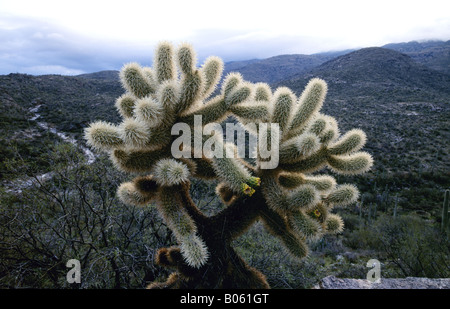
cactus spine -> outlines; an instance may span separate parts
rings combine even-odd
[[[159,213],[173,233],[180,247],[159,249],[156,259],[157,264],[177,269],[165,283],[154,283],[149,287],[156,288],[180,287],[264,288],[269,287],[264,275],[244,262],[231,246],[232,241],[257,220],[262,221],[267,230],[279,239],[293,256],[301,258],[308,254],[308,242],[318,239],[327,233],[334,234],[343,231],[343,220],[332,212],[333,208],[345,206],[355,202],[359,196],[358,188],[349,184],[338,184],[333,176],[318,173],[325,167],[338,174],[360,174],[369,170],[373,162],[371,155],[361,150],[366,142],[366,134],[357,128],[341,135],[335,118],[319,113],[327,95],[327,85],[324,80],[313,78],[299,97],[285,86],[272,91],[269,85],[262,83],[253,84],[245,81],[239,73],[228,73],[217,92],[223,69],[223,61],[217,57],[208,57],[200,68],[194,50],[190,44],[181,44],[177,49],[170,42],[162,42],[156,48],[153,67],[142,67],[136,63],[125,64],[119,76],[126,93],[116,100],[115,105],[124,121],[117,125],[99,121],[92,124],[84,131],[89,145],[98,150],[106,152],[119,170],[134,175],[134,179],[119,186],[117,193],[122,202],[135,205],[156,203]],[[228,116],[233,116],[264,147],[257,147],[255,164],[251,164],[237,156],[227,156],[238,152],[235,144],[230,143],[213,129]],[[222,199],[225,208],[208,218],[197,207],[190,197],[189,187],[191,178],[219,181],[215,191]],[[171,132],[175,124],[182,124],[190,139],[201,135],[201,144],[180,142]],[[279,163],[269,168],[263,167],[276,156]],[[173,154],[173,149],[182,151],[183,156]],[[206,145],[213,146],[210,151],[205,151]]]

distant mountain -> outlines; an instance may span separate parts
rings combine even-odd
[[[322,78],[328,82],[331,92],[346,97],[355,97],[368,96],[385,101],[407,100],[414,97],[416,100],[433,98],[440,101],[450,98],[450,75],[445,74],[431,69],[414,61],[411,57],[390,49],[375,47],[361,49],[330,60],[312,69],[308,72],[278,83],[274,86],[287,86],[300,93],[310,78],[317,77]]]
[[[80,77],[89,79],[108,80],[119,80],[119,71],[113,70],[106,70],[104,71],[103,71],[92,73],[77,75],[77,77]]]
[[[257,59],[246,61],[238,61],[226,63],[224,70],[224,75],[230,72],[238,72],[242,74],[245,80],[253,82],[260,82],[273,83],[281,81],[293,76],[304,73],[317,66],[340,55],[350,52],[350,50],[345,50],[345,51],[321,53],[310,55],[295,54],[289,55],[281,55],[272,57],[265,59]]]
[[[450,40],[448,41],[429,41],[419,42],[415,41],[404,43],[396,43],[388,44],[381,47],[394,50],[408,55],[414,60],[419,63],[423,64],[432,69],[445,73],[450,74]]]

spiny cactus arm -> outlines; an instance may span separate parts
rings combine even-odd
[[[339,185],[329,194],[324,198],[325,203],[329,205],[329,207],[338,206],[344,206],[349,205],[357,201],[359,197],[359,192],[355,185],[349,184],[342,184],[344,185]]]
[[[124,204],[138,206],[144,206],[149,204],[155,198],[156,192],[153,194],[147,193],[146,195],[138,190],[133,182],[125,182],[120,185],[117,191],[117,194],[119,198]]]
[[[169,158],[165,158],[158,161],[152,169],[154,176],[155,181],[161,186],[172,186],[180,184],[188,181],[190,176],[189,168],[183,163],[177,160]]]
[[[331,155],[344,155],[353,153],[360,150],[364,146],[366,142],[366,134],[362,130],[358,129],[352,129],[339,138],[339,140],[332,144],[328,148],[328,153]]]
[[[147,143],[150,136],[150,131],[146,125],[142,122],[132,118],[127,118],[120,124],[119,129],[119,133],[121,138],[124,142],[125,146],[131,149],[141,149],[145,147]]]
[[[280,169],[285,171],[292,172],[310,173],[321,169],[326,166],[329,166],[333,172],[340,174],[352,175],[365,173],[373,166],[373,159],[371,155],[366,152],[358,151],[362,146],[363,135],[358,132],[360,130],[354,130],[349,134],[344,136],[351,138],[343,138],[336,143],[332,144],[330,149],[326,144],[332,140],[331,135],[335,136],[335,130],[329,130],[330,134],[328,135],[325,134],[326,140],[322,139],[322,143],[319,150],[308,156],[301,155],[299,148],[295,143],[285,144],[281,147],[280,154]],[[335,155],[331,153],[342,153],[342,155]],[[288,152],[291,155],[289,159]],[[354,134],[355,131],[359,133]]]
[[[157,203],[158,210],[174,234],[181,246],[181,252],[187,264],[195,268],[198,268],[205,264],[208,258],[209,253],[202,239],[197,234],[197,227],[193,219],[189,215],[186,210],[183,203],[183,199],[180,192],[173,191],[176,188],[169,186],[161,186],[159,193],[159,203]]]
[[[128,92],[116,99],[115,106],[120,115],[124,118],[130,118],[134,116],[134,109],[135,103],[137,99],[135,96]]]
[[[201,68],[201,71],[204,77],[204,86],[203,90],[202,95],[205,99],[209,97],[214,91],[219,82],[223,72],[224,66],[223,61],[220,57],[212,56],[207,58]]]
[[[224,99],[220,94],[211,99],[203,105],[197,106],[195,109],[186,111],[186,112],[181,114],[180,121],[186,123],[191,126],[194,126],[194,116],[202,116],[202,124],[207,125],[205,124],[216,122],[218,123],[223,121],[229,114],[228,109],[229,108]]]
[[[325,99],[327,91],[327,86],[326,82],[318,78],[313,78],[315,79],[310,80],[305,89],[298,100],[298,104],[291,121],[289,129],[289,132],[287,132],[286,137],[289,138],[302,132],[302,131],[309,122],[310,120],[321,108]]]
[[[242,103],[251,98],[252,96],[253,89],[253,85],[250,83],[246,82],[242,82],[235,87],[230,91],[228,95],[225,96],[225,102],[229,107],[236,104]]]
[[[156,81],[160,84],[167,80],[173,80],[176,76],[176,68],[173,53],[174,55],[174,48],[170,42],[162,42],[157,45],[155,52],[154,64],[153,66],[155,73],[155,77]]]
[[[131,117],[135,116],[136,120],[141,123],[146,125],[151,128],[156,126],[161,125],[163,119],[165,115],[163,107],[159,102],[150,97],[146,97],[142,99],[137,100],[132,106],[129,102],[131,100],[128,96],[127,98],[122,100],[122,105],[124,101],[129,105],[126,106],[128,109],[131,105],[131,109],[132,107]]]
[[[272,112],[271,119],[273,123],[278,123],[281,132],[282,132],[281,136],[287,135],[295,102],[296,102],[296,97],[294,93],[290,89],[286,87],[280,87],[274,92],[272,100],[272,104],[273,108]]]
[[[341,233],[344,229],[344,223],[342,219],[339,215],[333,214],[329,214],[326,220],[325,220],[324,224],[326,228],[326,232],[329,234],[337,234]]]
[[[194,116],[202,115],[202,124],[205,125],[214,122],[218,123],[223,121],[230,114],[230,110],[234,105],[243,104],[252,97],[253,90],[253,86],[249,83],[244,82],[241,75],[230,73],[225,79],[222,85],[221,93],[203,104],[193,106],[192,108],[184,110],[181,116],[180,120],[192,126],[194,125]]]
[[[318,136],[314,134],[309,132],[304,133],[281,143],[279,153],[279,159],[281,163],[289,163],[298,161],[306,158],[310,156],[319,150],[321,145]]]
[[[322,237],[324,232],[322,227],[318,220],[314,219],[307,214],[303,211],[294,211],[288,218],[289,224],[299,237],[309,240],[316,240]]]
[[[263,101],[249,101],[242,103],[233,105],[229,107],[230,112],[234,114],[243,125],[249,122],[264,122],[264,120],[268,119],[269,112],[269,108],[267,103]]]
[[[289,206],[289,210],[293,211],[302,210],[308,211],[314,207],[319,203],[320,199],[319,191],[311,184],[305,184],[299,186],[287,193],[287,202]]]
[[[327,155],[326,148],[321,148],[321,149],[309,157],[299,161],[291,163],[280,163],[279,168],[284,171],[293,172],[310,173],[321,169],[326,166],[327,162]]]
[[[161,159],[169,157],[167,150],[145,151],[128,151],[117,149],[110,153],[110,157],[115,166],[120,170],[129,173],[142,173],[151,172],[155,164]]]
[[[258,182],[251,183],[256,179],[251,173],[251,172],[237,155],[237,150],[235,145],[230,143],[226,143],[223,141],[223,137],[217,134],[209,136],[207,142],[213,142],[215,150],[214,153],[206,153],[205,155],[211,159],[212,166],[214,169],[215,173],[219,179],[227,184],[235,193],[240,194],[252,195],[255,191],[254,188],[260,185]]]
[[[130,63],[124,65],[119,74],[122,85],[128,92],[132,94],[137,98],[143,98],[152,94],[156,91],[152,82],[152,81],[139,65],[140,64],[134,63]]]
[[[125,145],[121,135],[119,128],[116,126],[107,122],[102,121],[93,122],[89,127],[84,130],[84,136],[87,142],[87,144],[95,149],[103,151],[109,151],[116,148]]]
[[[300,173],[292,173],[282,172],[279,176],[278,181],[280,185],[288,189],[293,189],[301,185],[306,184],[310,184],[314,186],[316,190],[318,190],[321,194],[325,194],[331,192],[336,186],[336,180],[332,176],[326,175],[317,175],[311,176]]]
[[[262,205],[259,210],[260,216],[264,225],[269,232],[276,237],[280,239],[283,244],[290,254],[297,258],[302,258],[308,255],[308,251],[309,251],[304,239],[300,235],[294,231],[286,221],[279,213],[264,205]]]
[[[341,174],[351,175],[360,174],[367,172],[372,167],[373,163],[373,158],[369,153],[365,152],[358,152],[350,155],[338,156],[329,155],[327,159],[327,163],[334,172]]]
[[[156,182],[150,174],[146,176],[139,176],[134,179],[130,182],[124,182],[118,187],[117,194],[120,200],[124,203],[128,205],[143,206],[148,205],[152,201],[156,200],[158,192],[158,186]]]

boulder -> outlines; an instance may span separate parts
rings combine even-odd
[[[394,278],[381,278],[378,282],[374,282],[364,279],[343,279],[333,276],[329,276],[322,279],[319,284],[314,287],[316,289],[450,289],[450,279],[435,279],[412,277],[402,278],[398,279]]]

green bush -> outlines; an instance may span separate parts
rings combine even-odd
[[[373,250],[379,257],[373,257],[385,262],[392,276],[403,277],[413,277],[446,278],[450,277],[450,244],[446,235],[441,234],[438,228],[431,223],[413,214],[399,216],[395,218],[382,213],[371,225],[365,226],[353,231],[346,236],[345,244],[354,249],[360,249]]]

